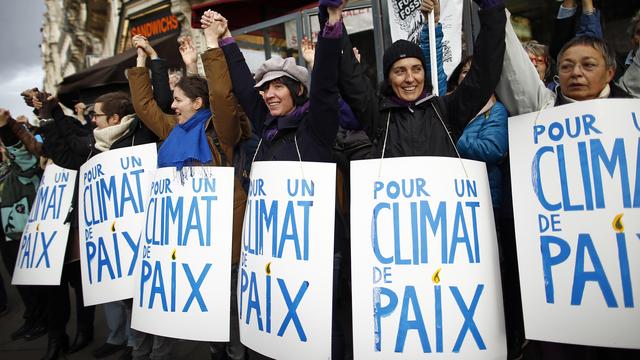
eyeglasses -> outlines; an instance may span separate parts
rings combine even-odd
[[[572,73],[577,66],[583,71],[590,72],[594,71],[601,66],[601,64],[590,62],[582,63],[562,62],[558,68],[558,72],[565,74]]]
[[[108,115],[103,113],[101,114],[100,114],[94,112],[90,112],[89,114],[90,118],[95,118],[93,117],[97,118],[103,116],[108,116]]]
[[[530,61],[535,65],[542,64],[546,64],[547,62],[545,57],[543,56],[538,56],[530,54],[529,55]]]

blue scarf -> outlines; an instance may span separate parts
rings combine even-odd
[[[212,162],[212,156],[205,132],[205,124],[212,114],[209,109],[200,109],[185,123],[176,125],[159,149],[158,154],[158,167],[176,167],[180,169],[190,163],[195,163],[206,164]]]

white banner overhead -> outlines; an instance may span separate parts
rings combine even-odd
[[[331,337],[334,227],[335,215],[335,164],[303,162],[254,162],[251,171],[251,184],[244,218],[243,241],[238,279],[238,300],[241,341],[248,347],[262,354],[275,359],[328,359],[331,355]]]
[[[575,103],[508,119],[515,226],[526,338],[566,343],[625,348],[640,348],[640,99],[603,99]]]
[[[62,168],[54,164],[50,164],[46,168],[32,206],[30,214],[21,239],[12,281],[12,285],[56,285],[60,284],[70,226],[69,214],[72,204],[77,171]]]
[[[103,152],[87,161],[80,169],[79,178],[79,199],[80,255],[84,302],[86,306],[109,302],[133,297],[134,287],[133,276],[140,236],[143,229],[150,188],[156,168],[157,160],[156,144],[148,144]]]
[[[484,163],[454,158],[432,157],[409,157],[355,161],[351,162],[351,243],[354,359],[423,359],[427,357],[438,359],[506,359],[506,341],[498,253],[490,191]]]
[[[146,211],[143,236],[139,248],[131,327],[144,332],[162,336],[192,340],[221,342],[229,340],[231,248],[232,237],[234,170],[229,167],[201,167],[183,168],[180,172],[173,168],[161,168],[157,170],[151,188],[151,194]]]
[[[450,75],[461,60],[462,52],[462,22],[463,0],[440,0],[441,7],[440,22],[442,24],[444,36],[442,44],[443,48],[443,64],[446,74]],[[420,0],[387,0],[388,18],[392,42],[402,39],[407,39],[417,43],[424,19],[420,11]]]

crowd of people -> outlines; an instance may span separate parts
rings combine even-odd
[[[342,13],[346,0],[320,0],[320,31],[316,45],[305,38],[301,52],[310,69],[297,65],[296,58],[270,58],[253,75],[222,14],[207,10],[201,19],[207,50],[200,54],[205,74],[198,74],[198,55],[190,38],[181,38],[180,49],[187,74],[169,71],[165,62],[143,35],[133,36],[132,42],[137,51],[137,64],[127,72],[131,93],[116,92],[100,95],[90,108],[78,103],[74,115],[67,115],[54,97],[35,88],[21,94],[40,119],[38,128],[29,124],[23,116],[13,119],[7,110],[0,108],[0,133],[2,156],[0,167],[0,199],[2,210],[0,250],[7,272],[13,274],[21,236],[44,168],[51,163],[76,171],[91,156],[113,149],[158,142],[158,167],[211,166],[237,166],[238,151],[256,161],[306,161],[338,163],[339,179],[335,215],[332,359],[352,358],[350,320],[350,266],[348,185],[350,160],[414,156],[462,157],[486,162],[499,242],[509,360],[521,358],[526,350],[542,359],[621,359],[640,355],[636,351],[527,341],[524,334],[509,175],[507,118],[569,103],[600,98],[628,98],[640,96],[640,11],[631,21],[628,33],[634,48],[619,58],[604,40],[598,11],[591,0],[564,0],[559,8],[552,45],[517,40],[502,0],[477,0],[481,29],[475,41],[473,57],[466,55],[447,81],[442,65],[442,30],[438,0],[421,0],[422,17],[434,12],[439,96],[431,96],[429,38],[426,22],[417,43],[399,39],[383,52],[383,79],[378,89],[372,86],[343,23]],[[71,228],[61,281],[59,286],[16,286],[24,306],[24,323],[10,335],[13,340],[32,340],[47,334],[50,340],[43,359],[57,359],[63,352],[74,353],[93,343],[95,306],[84,306],[80,279],[78,218],[75,204],[69,218]],[[102,304],[110,334],[92,352],[96,359],[122,351],[121,359],[169,359],[176,339],[143,333],[130,327],[132,300]],[[246,174],[236,170],[233,217],[230,342],[209,344],[212,359],[260,359],[265,357],[240,343],[236,302],[238,266],[245,204],[247,199]],[[74,289],[77,321],[74,340],[70,341],[66,329],[70,316],[69,285]],[[0,286],[0,315],[7,312],[5,285]]]

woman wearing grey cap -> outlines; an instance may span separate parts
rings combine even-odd
[[[294,58],[272,58],[264,62],[257,70],[254,79],[239,48],[228,31],[219,42],[226,57],[235,95],[261,139],[255,160],[279,160],[283,161],[294,160],[328,162],[332,161],[331,150],[334,143],[338,127],[338,65],[340,56],[341,12],[342,6],[332,9],[333,19],[319,38],[316,53],[316,65],[313,70],[313,83],[309,86],[309,75],[307,69],[297,65]]]
[[[255,82],[240,50],[228,31],[218,43],[224,51],[232,81],[234,94],[260,137],[260,143],[255,156],[255,161],[294,161],[333,162],[332,151],[338,128],[339,110],[337,82],[340,57],[342,25],[342,11],[347,1],[333,0],[329,9],[328,24],[319,35],[315,56],[315,65],[313,69],[313,81],[309,86],[309,76],[306,68],[296,65],[294,58],[272,58],[263,63],[256,72]],[[341,254],[346,254],[344,236],[345,226],[337,215],[334,245],[334,275],[339,273]],[[332,359],[340,359],[344,357],[344,337],[338,323],[334,308],[332,339]],[[334,306],[337,295],[335,288],[338,283],[334,278]],[[217,13],[215,18],[226,23],[226,20]],[[251,358],[261,358],[260,355],[252,353]]]

